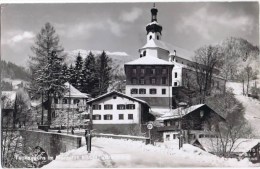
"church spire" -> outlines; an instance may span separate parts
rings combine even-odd
[[[151,23],[150,23],[146,26],[147,36],[147,41],[152,40],[150,39],[155,39],[160,40],[161,38],[162,26],[158,24],[157,19],[157,15],[158,11],[156,7],[155,8],[155,3],[154,3],[152,8],[151,11]]]
[[[157,21],[157,13],[158,11],[156,7],[155,8],[155,4],[154,2],[153,7],[151,10],[151,15],[152,13],[151,17],[152,15],[151,22],[156,21]]]

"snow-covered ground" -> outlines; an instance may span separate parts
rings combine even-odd
[[[260,101],[249,97],[245,96],[242,95],[242,83],[232,82],[228,82],[226,86],[232,88],[236,98],[242,103],[245,108],[245,117],[249,122],[250,123],[253,130],[254,134],[257,138],[260,138]]]
[[[177,143],[162,143],[155,146],[151,145],[145,145],[144,143],[137,141],[123,140],[108,138],[93,138],[92,152],[89,155],[86,150],[86,146],[81,147],[81,148],[69,151],[60,155],[53,161],[43,168],[73,168],[82,167],[86,168],[95,167],[127,167],[131,168],[150,167],[243,167],[260,166],[259,164],[253,164],[246,159],[239,161],[235,159],[226,159],[217,157],[189,144],[185,144],[183,149],[179,150]]]

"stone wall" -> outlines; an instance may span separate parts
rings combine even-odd
[[[81,147],[81,136],[69,135],[60,133],[48,132],[41,131],[25,130],[20,130],[20,133],[23,139],[24,151],[27,155],[27,153],[32,153],[35,147],[40,146],[46,152],[49,157],[53,157],[55,160],[55,157],[61,153],[65,152],[72,149],[76,149],[80,147]]]

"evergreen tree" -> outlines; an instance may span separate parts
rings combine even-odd
[[[68,82],[71,84],[76,84],[75,71],[73,66],[72,63],[68,69]]]
[[[75,71],[75,80],[76,78],[75,84],[71,84],[79,90],[82,91],[83,85],[83,74],[82,70],[83,64],[83,60],[80,54],[80,52],[79,52],[77,57],[76,59],[74,71]]]
[[[85,85],[84,86],[82,92],[90,94],[92,97],[96,97],[97,96],[99,92],[97,91],[100,90],[96,87],[98,87],[98,76],[96,68],[96,61],[94,55],[90,52],[84,61],[83,70],[83,81]]]
[[[62,77],[63,83],[70,81],[69,80],[69,70],[66,64],[64,63],[62,67],[62,72],[61,72],[63,77],[63,79]]]
[[[103,51],[101,55],[98,57],[97,61],[97,65],[98,79],[99,77],[98,84],[98,95],[101,95],[107,92],[107,90],[111,81],[112,76],[111,75],[111,62],[112,62],[110,58],[106,55],[105,51]]]
[[[51,122],[51,110],[52,98],[53,96],[62,95],[63,91],[64,91],[65,87],[63,83],[61,71],[62,69],[62,64],[64,56],[63,51],[64,50],[59,44],[59,37],[56,33],[55,29],[50,23],[46,23],[44,27],[41,30],[36,37],[35,44],[31,48],[33,55],[30,62],[30,69],[32,73],[32,87],[36,94],[43,94],[46,99],[47,97],[48,103],[48,124],[52,123]]]

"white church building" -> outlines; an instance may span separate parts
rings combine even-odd
[[[178,97],[179,92],[184,89],[184,90],[188,89],[190,84],[187,82],[190,76],[196,77],[193,74],[196,73],[192,67],[194,53],[181,48],[162,41],[162,26],[158,23],[157,18],[158,9],[154,6],[151,10],[151,21],[146,27],[146,39],[147,41],[145,45],[139,49],[139,54],[140,58],[133,61],[129,62],[124,65],[126,77],[126,95],[130,95],[130,96],[144,100],[150,105],[152,109],[169,109],[176,108],[176,101]],[[220,73],[216,70],[213,76],[213,83],[217,88],[222,89],[224,84],[224,79],[217,74]]]

